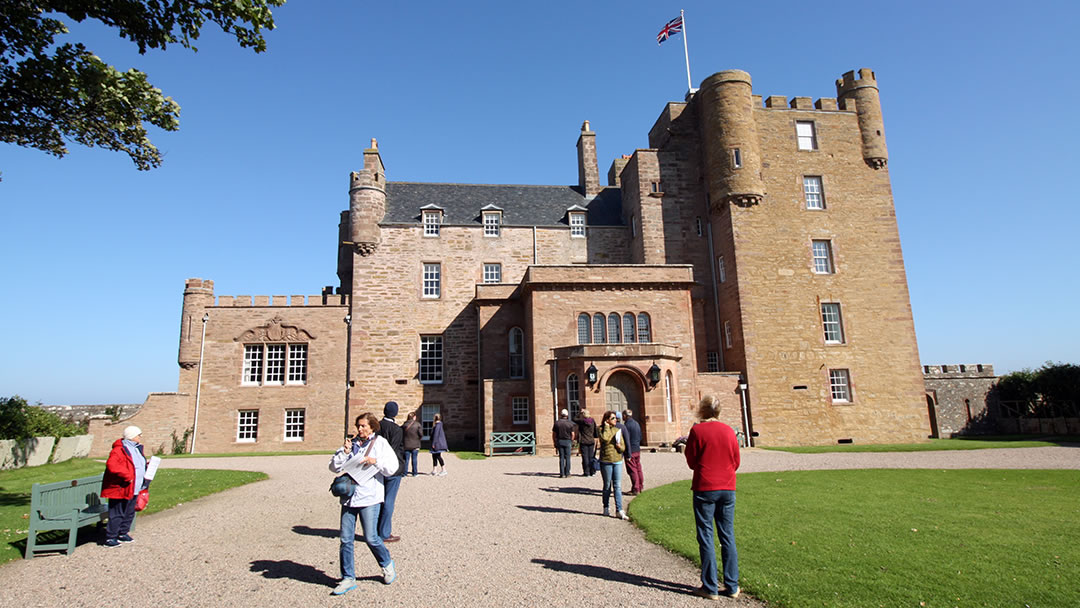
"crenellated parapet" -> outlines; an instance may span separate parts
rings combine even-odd
[[[377,142],[373,137],[370,148],[364,150],[364,169],[350,174],[350,244],[355,252],[362,256],[373,254],[380,242],[380,234],[379,223],[384,219],[386,208],[386,190],[385,169],[377,146]]]
[[[992,364],[945,364],[941,365],[923,365],[923,372],[924,378],[930,379],[937,378],[961,378],[994,377],[995,375]]]

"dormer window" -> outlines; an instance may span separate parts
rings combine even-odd
[[[485,237],[500,237],[501,219],[501,211],[485,211],[482,213],[483,233]]]
[[[584,238],[586,235],[586,214],[583,212],[571,212],[569,215],[569,220],[571,233],[571,237],[578,238]]]
[[[423,237],[438,237],[440,234],[440,228],[442,221],[442,211],[437,209],[431,209],[422,211]]]

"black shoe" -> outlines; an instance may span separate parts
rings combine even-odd
[[[123,535],[118,536],[117,540],[122,543],[130,543],[134,542],[134,540],[130,535],[126,534],[121,534]]]
[[[116,539],[107,539],[103,544],[104,546],[109,548],[116,547],[120,546],[120,541]]]

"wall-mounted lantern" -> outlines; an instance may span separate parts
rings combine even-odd
[[[659,366],[654,362],[648,371],[648,378],[651,385],[654,386],[659,383],[661,376],[661,370]]]
[[[589,368],[586,371],[586,379],[588,385],[592,385],[596,383],[598,379],[598,371],[594,364],[590,364]]]

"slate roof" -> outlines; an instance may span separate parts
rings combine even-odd
[[[568,226],[567,209],[575,205],[587,208],[587,224],[591,226],[623,226],[621,214],[621,191],[615,187],[607,187],[594,197],[587,200],[575,186],[490,185],[387,182],[386,214],[382,223],[419,223],[421,219],[421,208],[431,204],[444,210],[443,224],[481,224],[481,208],[491,205],[502,210],[504,225],[530,226]]]

